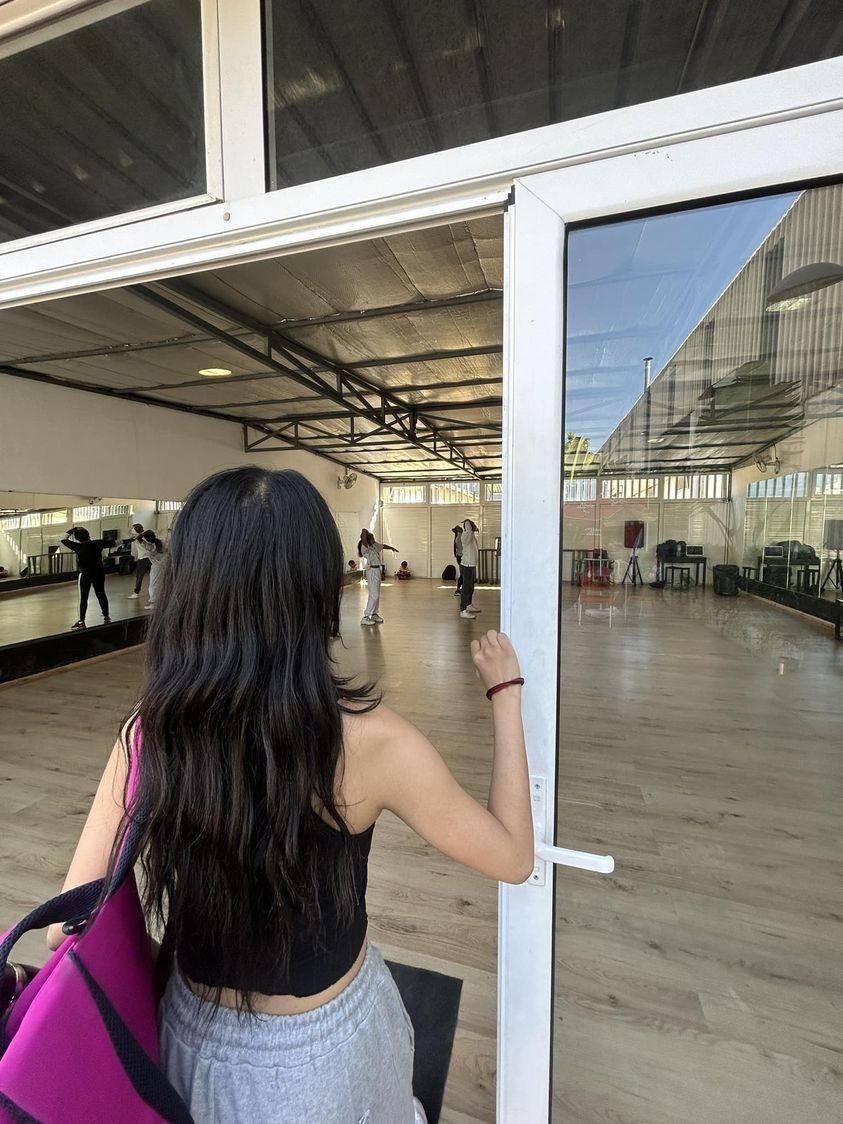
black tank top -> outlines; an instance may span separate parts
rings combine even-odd
[[[312,996],[329,988],[350,970],[362,948],[367,929],[366,895],[368,862],[374,830],[374,824],[365,831],[351,836],[351,849],[356,895],[355,909],[350,924],[340,924],[328,883],[318,886],[320,922],[317,930],[303,925],[293,932],[289,962],[285,968],[272,957],[271,933],[267,933],[267,956],[241,965],[235,979],[223,979],[211,935],[187,931],[175,951],[180,969],[189,980],[211,987],[221,987],[270,995]],[[342,844],[342,836],[314,812],[317,823],[317,846],[329,860]]]

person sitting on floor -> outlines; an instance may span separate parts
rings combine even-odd
[[[357,562],[353,559],[348,560],[348,572],[356,572],[358,567],[357,566]]]
[[[402,561],[401,565],[395,576],[399,580],[407,580],[413,577],[406,561]]]

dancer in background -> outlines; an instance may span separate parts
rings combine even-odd
[[[451,529],[454,536],[454,544],[453,549],[456,562],[456,570],[457,582],[454,594],[455,597],[459,597],[463,582],[461,566],[463,550],[462,545],[462,525],[457,525]]]
[[[131,551],[136,564],[134,572],[135,576],[134,591],[128,595],[130,599],[136,599],[140,596],[144,577],[150,574],[151,564],[147,553],[139,547],[139,543],[143,536],[145,530],[142,524],[137,523],[132,526],[134,537],[131,543]]]
[[[110,547],[111,543],[103,539],[91,539],[89,531],[83,527],[71,527],[67,532],[67,536],[61,540],[62,545],[76,554],[80,573],[78,581],[80,597],[79,618],[71,630],[84,630],[89,593],[93,588],[103,614],[103,623],[107,624],[111,623],[108,601],[105,590],[105,573],[102,557],[102,551]]]
[[[165,555],[163,542],[151,530],[147,530],[138,538],[138,547],[142,558],[148,559],[150,566],[150,571],[148,595],[148,602],[144,608],[151,609],[155,604],[161,576],[161,570]]]
[[[396,548],[387,544],[378,543],[370,531],[363,528],[358,546],[358,554],[367,562],[366,577],[368,588],[368,598],[366,608],[360,624],[367,625],[383,624],[383,618],[378,614],[379,607],[382,570],[382,551],[387,550],[398,553]]]
[[[462,582],[460,593],[460,616],[465,619],[472,619],[482,611],[473,606],[472,602],[475,584],[476,568],[479,557],[479,549],[477,539],[478,526],[471,520],[466,518],[462,524],[461,544],[462,548],[462,557],[460,567]]]

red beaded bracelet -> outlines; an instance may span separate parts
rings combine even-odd
[[[495,694],[511,686],[518,685],[523,685],[525,681],[523,677],[518,677],[511,680],[500,683],[490,688],[486,692],[487,699],[491,700]]]

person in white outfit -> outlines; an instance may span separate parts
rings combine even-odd
[[[132,526],[134,536],[131,542],[131,554],[135,561],[135,580],[133,592],[128,595],[130,599],[136,599],[141,595],[143,578],[150,574],[151,566],[147,553],[139,545],[145,530],[142,524],[137,523]]]
[[[141,535],[137,541],[138,550],[140,558],[147,558],[150,563],[150,571],[148,591],[148,602],[144,608],[149,609],[154,606],[159,587],[164,557],[164,547],[162,541],[158,539],[153,531],[147,530]]]
[[[478,527],[471,519],[465,519],[462,524],[462,534],[461,538],[462,552],[460,563],[460,570],[462,578],[462,584],[460,592],[460,616],[465,619],[474,619],[481,611],[472,604],[475,584],[476,570],[479,557],[479,548],[477,540]]]
[[[398,553],[398,549],[390,545],[377,542],[370,531],[363,528],[358,546],[358,553],[366,562],[365,574],[368,588],[368,598],[366,608],[360,624],[367,625],[383,624],[383,618],[378,614],[379,607],[382,570],[382,550],[387,550]]]

